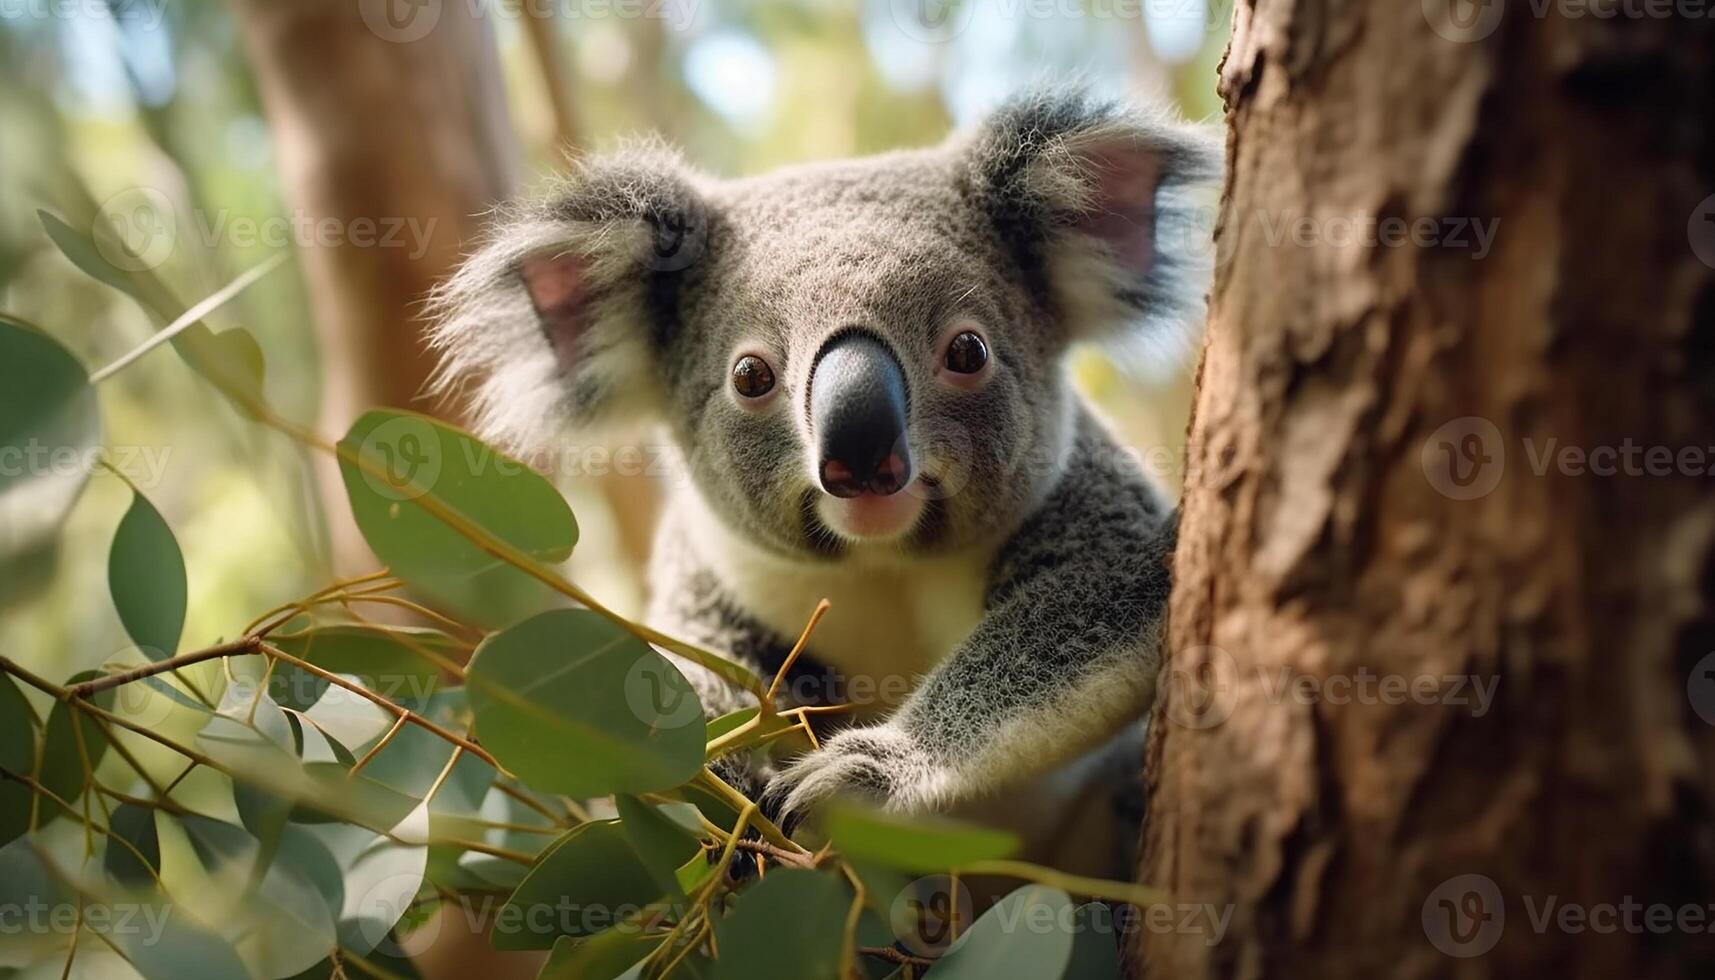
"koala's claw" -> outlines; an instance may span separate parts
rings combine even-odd
[[[876,727],[851,729],[828,740],[823,746],[799,759],[771,780],[759,803],[763,812],[790,834],[806,815],[824,802],[835,797],[851,797],[897,811],[916,811],[929,805],[938,781],[936,769],[923,751],[902,732],[885,724]]]

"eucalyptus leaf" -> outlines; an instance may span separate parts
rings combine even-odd
[[[468,666],[466,684],[481,742],[511,771],[537,789],[577,797],[667,790],[688,780],[703,767],[705,737],[702,707],[688,681],[665,659],[640,640],[587,609],[545,612],[484,640]]]
[[[108,824],[109,833],[102,864],[108,874],[123,885],[146,885],[158,877],[161,861],[159,840],[154,810],[127,803],[114,808]]]
[[[512,895],[496,924],[492,942],[499,949],[549,949],[561,935],[588,937],[623,922],[640,909],[663,898],[663,890],[631,846],[617,821],[600,821],[576,827],[548,849]]]
[[[153,924],[148,929],[113,929],[111,938],[122,954],[145,980],[250,980],[253,975],[231,943],[213,929],[194,921],[182,908],[163,902],[138,908],[127,920]]]
[[[639,962],[660,944],[660,939],[641,935],[636,929],[612,928],[585,939],[562,937],[554,943],[551,954],[538,976],[538,980],[613,980]]]
[[[64,521],[89,479],[89,465],[101,441],[100,420],[94,390],[82,365],[64,347],[34,327],[0,313],[0,454],[16,462],[0,469],[0,570],[0,575],[10,579],[24,557],[39,553]]]
[[[335,892],[339,890],[339,869],[324,847],[307,834],[283,834],[276,847],[270,849],[243,827],[199,816],[180,819],[195,855],[216,885],[232,896],[219,926],[266,978],[289,977],[313,966],[335,942]]]
[[[132,503],[118,526],[109,553],[109,587],[119,617],[132,641],[152,660],[165,659],[176,652],[184,623],[188,592],[185,563],[175,536],[157,509],[139,492],[134,492]]]
[[[67,803],[74,803],[84,792],[87,776],[99,767],[111,744],[99,724],[87,713],[62,701],[56,701],[51,708],[46,727],[36,778],[45,788]],[[49,800],[39,802],[38,824],[43,824],[65,812],[59,805]],[[112,709],[116,691],[109,689],[90,697],[90,702],[103,709]],[[91,671],[78,674],[65,682],[68,687],[103,675]]]
[[[908,871],[923,873],[953,869],[977,861],[1006,858],[1017,852],[1019,839],[1009,832],[936,818],[919,816],[909,818],[837,803],[827,811],[827,829],[830,837],[843,854]]]
[[[683,897],[676,871],[701,851],[699,840],[670,818],[655,808],[628,794],[621,794],[614,799],[621,821],[620,826],[636,854],[654,878],[662,893],[676,899]]]
[[[503,626],[556,601],[544,584],[488,552],[430,511],[438,507],[453,513],[487,537],[513,547],[537,562],[553,565],[568,558],[579,536],[576,521],[561,495],[542,475],[468,434],[424,415],[375,409],[359,418],[339,444],[341,474],[357,523],[366,541],[393,573],[478,622]]]
[[[93,239],[47,211],[37,211],[45,232],[65,257],[86,274],[131,296],[158,323],[164,325],[188,309],[152,271],[140,263],[126,263],[130,268],[119,268],[107,256],[130,254],[130,249],[97,222]],[[229,398],[240,412],[253,418],[266,404],[263,392],[264,370],[262,350],[252,334],[241,328],[231,328],[217,334],[201,322],[192,324],[169,341],[184,361]]]
[[[716,926],[720,953],[715,968],[715,980],[839,980],[846,917],[851,904],[850,893],[842,880],[831,873],[792,868],[775,869],[739,897],[731,913]],[[1031,976],[1035,974],[996,972],[993,976]]]
[[[441,674],[430,658],[450,659],[467,647],[438,630],[341,623],[290,634],[275,634],[269,640],[284,652],[336,674],[358,678],[368,690],[401,704],[417,703],[431,696],[441,685]],[[326,679],[281,662],[270,680],[271,695],[283,706],[304,711],[321,698],[329,684]]]
[[[990,980],[998,976],[1056,978],[1064,976],[1071,958],[1074,937],[1075,917],[1069,896],[1059,890],[1040,885],[1027,885],[1009,894],[978,918],[926,975],[933,980]]]
[[[1119,932],[1112,907],[1099,903],[1089,903],[1075,908],[1075,933],[1072,952],[1063,980],[1120,980],[1123,974],[1120,956]]]
[[[35,759],[37,748],[37,722],[29,703],[9,675],[0,674],[0,768],[19,776],[31,776],[35,771]],[[28,831],[34,794],[30,788],[21,782],[0,776],[0,846],[7,844]]]

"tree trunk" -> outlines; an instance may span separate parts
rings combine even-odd
[[[341,435],[358,414],[373,406],[412,407],[437,413],[447,407],[420,400],[435,361],[421,339],[420,307],[427,291],[456,265],[480,229],[483,212],[512,193],[519,165],[491,30],[473,4],[413,4],[395,0],[240,0],[234,5],[276,142],[284,194],[292,213],[323,359],[322,428]],[[351,521],[336,472],[330,464],[323,474],[335,544],[335,565],[346,572],[374,565]]]
[[[1709,976],[1715,963],[1715,613],[1715,146],[1708,97],[1715,88],[1711,19],[1650,15],[1662,5],[1535,4],[1472,0],[1240,0],[1220,81],[1232,128],[1209,337],[1194,408],[1167,660],[1146,767],[1152,791],[1140,877],[1206,912],[1142,921],[1130,965],[1147,976]],[[1485,247],[1471,221],[1494,230]]]

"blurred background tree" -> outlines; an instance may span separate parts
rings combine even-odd
[[[935,142],[1029,82],[1080,78],[1099,92],[1167,98],[1193,119],[1215,116],[1214,68],[1229,26],[1224,0],[956,0],[946,5],[902,0],[434,0],[17,0],[0,8],[0,304],[54,331],[88,365],[108,363],[156,328],[132,300],[88,281],[50,243],[35,211],[45,208],[84,230],[103,220],[153,245],[154,272],[190,301],[279,253],[292,259],[215,315],[210,325],[247,327],[265,352],[267,398],[283,412],[336,435],[370,403],[450,411],[416,397],[430,362],[416,341],[415,302],[468,246],[489,206],[564,164],[566,153],[599,152],[641,132],[660,131],[700,167],[731,176],[784,164]],[[106,396],[109,443],[133,454],[128,469],[178,531],[190,574],[187,649],[363,560],[344,541],[343,496],[325,493],[298,446],[240,421],[230,406],[175,357],[158,353],[114,380]],[[114,613],[88,598],[104,594],[106,546],[131,494],[117,479],[98,476],[55,546],[0,571],[0,647],[62,675],[100,663],[129,645]],[[553,473],[580,513],[617,518],[588,520],[573,574],[624,612],[642,608],[638,562],[647,537],[647,478]],[[1093,352],[1077,361],[1078,376],[1166,481],[1176,487],[1189,394],[1187,364],[1120,366]]]

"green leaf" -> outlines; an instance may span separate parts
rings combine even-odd
[[[752,706],[727,713],[707,722],[707,737],[709,741],[713,741],[747,723],[759,713],[759,707]]]
[[[1113,908],[1099,903],[1089,903],[1075,908],[1075,931],[1073,947],[1063,980],[1120,980],[1123,974],[1120,959],[1119,938]]]
[[[659,945],[659,938],[642,936],[636,929],[612,928],[583,940],[562,936],[554,943],[551,954],[538,976],[538,980],[615,980]]]
[[[851,901],[844,883],[832,873],[788,868],[773,870],[765,878],[740,896],[731,914],[717,924],[719,954],[715,972],[716,980],[838,980],[845,922]],[[1028,973],[995,973],[990,976],[1036,976]]]
[[[417,703],[433,695],[441,683],[441,673],[427,655],[450,658],[467,647],[441,631],[429,629],[342,624],[271,636],[269,641],[285,652],[331,672],[359,678],[368,689],[400,704]],[[270,693],[281,706],[304,711],[320,699],[330,683],[326,679],[281,662],[270,679]]]
[[[553,564],[566,560],[576,543],[579,531],[571,511],[553,485],[522,463],[491,448],[473,436],[428,417],[404,412],[373,410],[359,418],[339,444],[340,469],[357,524],[374,552],[395,574],[479,622],[502,626],[547,606],[555,597],[545,585],[487,552],[433,514],[424,505],[448,509],[491,538],[514,547],[540,563]]]
[[[674,898],[684,898],[676,872],[686,862],[700,853],[701,847],[697,837],[689,833],[674,820],[655,808],[628,794],[620,794],[615,800],[622,830],[642,862],[654,878],[662,893]]]
[[[912,872],[923,873],[952,869],[977,861],[1007,858],[1019,848],[1019,839],[1010,832],[934,818],[901,816],[836,804],[828,809],[827,826],[830,837],[843,854]]]
[[[56,701],[51,709],[46,727],[41,758],[35,777],[44,787],[68,803],[74,803],[83,793],[87,775],[98,767],[108,751],[110,743],[95,720],[82,710],[75,710],[63,701]],[[65,812],[58,804],[46,799],[39,802],[39,825]],[[104,709],[111,709],[115,699],[114,688],[92,696],[91,702]],[[70,686],[101,676],[98,672],[90,671],[76,675],[65,683]]]
[[[24,322],[0,313],[0,461],[9,464],[0,467],[0,568],[17,569],[15,562],[40,550],[63,522],[89,479],[89,464],[100,443],[100,419],[94,391],[82,365],[57,342]]]
[[[127,803],[115,808],[108,825],[109,835],[105,850],[103,867],[115,880],[124,885],[148,885],[158,876],[161,862],[159,840],[154,810]],[[128,848],[121,840],[132,845]]]
[[[688,895],[700,888],[713,876],[714,868],[707,855],[700,850],[675,870],[675,880],[681,892]]]
[[[217,333],[202,323],[196,323],[184,330],[170,341],[186,362],[225,395],[240,413],[251,418],[257,418],[257,409],[265,406],[264,391],[266,369],[263,352],[254,335],[244,328],[232,327]]]
[[[466,683],[481,742],[512,772],[538,790],[578,797],[667,790],[689,780],[703,765],[705,739],[702,707],[689,683],[658,652],[597,614],[586,610],[554,610],[532,618],[485,640],[470,661]]]
[[[66,258],[86,274],[129,295],[157,314],[166,315],[168,310],[155,308],[161,297],[148,289],[149,284],[138,275],[117,267],[106,258],[91,237],[76,230],[51,212],[38,209],[37,214],[46,234]],[[119,244],[110,238],[106,243],[110,249]]]
[[[49,212],[38,210],[38,216],[48,236],[65,257],[86,274],[129,295],[162,326],[188,309],[145,264],[129,263],[125,270],[111,263],[107,256],[127,256],[132,251],[98,221],[95,226],[96,237],[85,235]],[[217,334],[200,321],[188,327],[169,341],[178,353],[195,370],[231,400],[241,413],[255,418],[256,409],[266,405],[263,388],[265,370],[261,348],[252,334],[241,328],[232,328]]]
[[[617,821],[588,822],[568,832],[545,852],[509,899],[496,922],[492,941],[497,949],[550,949],[559,936],[590,936],[621,923],[643,907],[663,899],[663,891],[633,849]]]
[[[28,776],[35,772],[36,736],[36,718],[27,700],[8,675],[0,674],[0,768],[17,775]],[[0,846],[6,845],[29,830],[33,791],[22,783],[0,777]]]
[[[28,963],[32,952],[40,956],[51,955],[48,950],[56,948],[63,952],[66,944],[64,937],[39,928],[31,930],[20,911],[32,908],[65,908],[76,901],[75,896],[66,884],[60,868],[50,869],[43,859],[51,852],[39,833],[18,838],[0,848],[0,909],[7,910],[5,939],[0,940],[0,962]]]
[[[109,556],[109,586],[116,609],[130,638],[151,661],[164,659],[176,653],[184,622],[188,591],[186,569],[182,553],[171,530],[156,508],[139,492],[134,492],[132,504],[122,519],[115,534]]]
[[[1075,918],[1069,897],[1063,891],[1039,885],[1028,885],[1012,892],[978,918],[926,975],[933,980],[987,980],[999,976],[1056,978],[1064,976],[1072,954]]]
[[[308,834],[283,835],[277,848],[267,848],[244,828],[204,817],[190,816],[180,820],[196,857],[211,877],[213,885],[230,895],[229,912],[222,916],[221,929],[270,977],[292,976],[315,965],[335,943],[335,917],[339,910],[330,904],[330,890],[339,888],[339,868],[324,847]]]
[[[136,909],[135,922],[159,924],[158,934],[154,928],[113,929],[112,941],[144,980],[250,980],[252,975],[232,945],[213,930],[193,921],[189,913],[171,904],[157,904]]]

